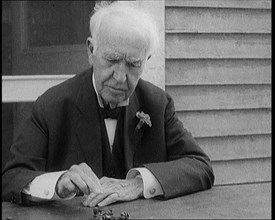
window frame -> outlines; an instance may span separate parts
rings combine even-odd
[[[25,74],[21,75],[2,76],[2,103],[17,102],[29,102],[34,101],[43,93],[48,89],[53,86],[58,84],[74,76],[74,74],[64,75],[55,74],[49,75],[42,75]],[[153,14],[156,18],[160,33],[160,43],[159,52],[148,61],[148,64],[145,68],[142,78],[151,82],[163,89],[165,88],[165,66],[164,43],[164,34],[165,2],[164,0],[157,0],[152,1],[142,0],[137,0],[139,6],[142,7]],[[83,51],[84,45],[70,45],[66,47],[73,50],[69,52],[74,52],[77,46],[77,51]],[[20,49],[27,53],[37,53],[36,49],[28,51],[24,51],[24,47],[22,49],[23,44],[14,46],[20,46],[16,49]],[[21,34],[21,39],[27,33],[23,30]],[[55,50],[61,47],[57,46]],[[20,10],[24,14],[22,11],[23,6]],[[47,53],[47,47],[46,50]]]

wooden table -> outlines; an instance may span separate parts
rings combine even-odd
[[[216,186],[209,190],[164,201],[152,199],[148,200],[142,199],[130,202],[114,204],[104,208],[105,211],[112,209],[115,215],[120,216],[120,213],[125,211],[130,213],[130,219],[158,219],[163,218],[170,219],[174,218],[187,219],[225,219],[232,218],[239,219],[246,218],[271,219],[271,183],[250,184],[225,186]],[[49,219],[68,220],[72,219],[77,220],[93,219],[93,208],[83,207],[80,202],[82,198],[76,198],[69,201],[55,201],[47,204],[31,207],[25,207],[6,202],[2,202],[2,219],[5,220],[10,216],[12,220],[21,219]]]

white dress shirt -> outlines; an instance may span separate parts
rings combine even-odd
[[[56,200],[60,199],[55,191],[55,187],[57,182],[59,178],[65,171],[60,171],[58,172],[52,172],[46,173],[36,177],[33,181],[29,183],[27,187],[24,188],[23,192],[32,196],[32,201],[51,200]],[[126,179],[134,178],[139,175],[142,177],[143,183],[143,196],[146,198],[151,198],[159,195],[163,195],[163,191],[161,185],[152,173],[146,168],[140,167],[142,168],[133,168],[129,170],[126,176]],[[104,119],[111,149],[112,150],[115,134],[117,124],[117,120],[108,118],[109,119]],[[94,88],[97,95],[99,106],[103,107],[102,101],[98,94],[95,84],[94,74],[92,78]],[[128,99],[118,104],[118,106],[125,106],[129,104],[129,99]],[[64,199],[71,199],[76,195],[72,195]]]

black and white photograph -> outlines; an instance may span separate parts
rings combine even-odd
[[[271,160],[272,156],[271,137],[271,59],[271,15],[272,9],[271,0],[160,0],[96,1],[2,1],[2,213],[2,220],[78,220],[179,219],[271,219]]]

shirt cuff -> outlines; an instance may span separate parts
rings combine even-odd
[[[136,178],[135,177],[140,174],[142,178],[143,182],[143,196],[147,199],[160,195],[162,195],[164,194],[162,188],[160,184],[153,174],[146,168],[133,168],[129,170],[126,176],[126,179]]]
[[[56,194],[55,190],[56,184],[61,175],[67,171],[60,171],[58,172],[54,172],[46,173],[36,177],[33,181],[28,184],[28,186],[23,189],[23,193],[30,195],[31,195],[31,200],[39,202],[39,201],[52,200],[67,200],[71,199],[75,197],[75,194],[65,198],[61,198]]]

